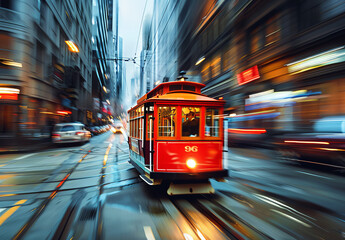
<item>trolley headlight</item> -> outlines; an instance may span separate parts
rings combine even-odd
[[[187,167],[191,169],[194,169],[196,166],[196,161],[193,159],[188,159],[186,163]]]

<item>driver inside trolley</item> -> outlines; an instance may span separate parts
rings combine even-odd
[[[187,137],[198,137],[199,135],[199,120],[196,116],[196,114],[194,111],[188,110],[187,109],[186,120],[183,122],[182,127],[182,136]]]

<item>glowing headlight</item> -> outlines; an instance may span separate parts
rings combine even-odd
[[[196,161],[192,159],[188,159],[186,163],[187,167],[191,169],[195,168],[196,166]]]

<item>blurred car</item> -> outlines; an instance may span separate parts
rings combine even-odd
[[[91,138],[91,134],[90,131],[86,130],[85,125],[81,123],[60,123],[55,125],[52,134],[52,139],[53,143],[57,144],[64,143],[80,143],[87,142]]]
[[[248,113],[231,116],[225,118],[228,123],[227,136],[228,134],[228,147],[263,147],[268,148],[272,147],[272,138],[278,133],[274,126],[275,119],[281,114],[277,111],[273,110],[266,110],[268,111],[254,112]]]
[[[88,126],[85,126],[85,129],[90,132],[91,136],[91,137],[95,135],[93,131],[92,132],[92,127]]]
[[[111,128],[111,131],[114,133],[121,133],[123,128],[123,126],[121,122],[120,121],[116,121]]]
[[[100,134],[99,127],[97,126],[93,126],[90,128],[90,132],[91,131],[93,135],[96,135]]]
[[[311,163],[321,165],[325,167],[340,168],[345,170],[345,116],[330,116],[315,121],[313,128],[313,132],[309,133],[298,133],[282,135],[276,139],[276,146],[283,158],[287,160],[293,160],[302,163]]]

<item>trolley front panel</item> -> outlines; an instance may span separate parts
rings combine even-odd
[[[203,172],[219,170],[223,170],[222,155],[222,141],[185,141],[181,142],[171,141],[157,141],[155,150],[155,171],[160,172]],[[195,160],[196,165],[193,169],[187,166],[187,160]]]

